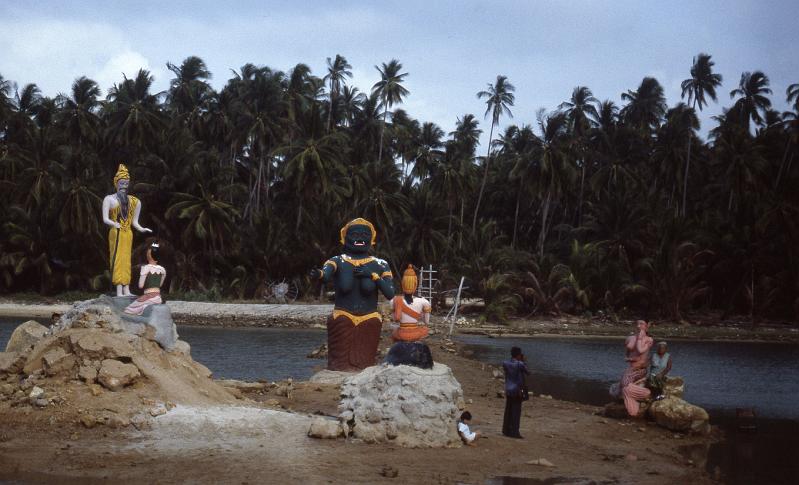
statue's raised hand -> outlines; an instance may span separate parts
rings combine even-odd
[[[320,269],[314,268],[309,271],[309,276],[313,279],[319,279],[321,278],[323,273]]]

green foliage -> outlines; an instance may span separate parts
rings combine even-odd
[[[378,229],[376,253],[390,261],[396,274],[407,264],[435,266],[448,289],[466,276],[469,296],[484,299],[484,319],[502,322],[515,315],[627,311],[685,321],[699,308],[771,318],[797,318],[799,307],[799,191],[799,84],[791,84],[785,93],[790,111],[773,111],[768,76],[758,71],[743,73],[723,114],[715,118],[707,141],[701,139],[696,111],[715,101],[722,82],[708,53],[697,55],[681,88],[687,104],[667,105],[662,84],[650,76],[622,94],[623,105],[601,100],[585,85],[564,93],[564,103],[518,125],[502,126],[515,102],[514,85],[503,75],[477,95],[485,104],[485,127],[471,114],[462,114],[449,134],[433,123],[417,120],[397,106],[410,96],[401,62],[392,60],[377,67],[380,77],[368,96],[349,83],[353,68],[342,55],[329,58],[322,78],[301,62],[286,72],[246,63],[217,92],[203,59],[193,56],[167,67],[173,77],[166,92],[153,93],[153,76],[144,70],[109,87],[80,76],[64,94],[48,99],[34,83],[19,87],[0,76],[0,293],[81,294],[109,289],[107,228],[100,223],[101,198],[113,190],[111,181],[118,162],[129,165],[135,194],[143,201],[142,221],[164,242],[170,297],[195,300],[259,299],[271,280],[295,280],[307,299],[320,294],[320,288],[305,275],[339,250],[338,229],[353,217],[368,217]],[[474,152],[484,128],[491,141],[479,159]],[[144,237],[135,235],[134,266],[142,258]]]

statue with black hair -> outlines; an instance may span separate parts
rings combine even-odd
[[[164,267],[158,264],[160,252],[160,245],[157,241],[153,241],[148,247],[146,252],[147,264],[142,265],[140,273],[139,286],[143,291],[142,295],[125,308],[124,312],[128,314],[137,315],[142,315],[145,309],[152,305],[163,303],[160,289],[166,277],[166,271]]]

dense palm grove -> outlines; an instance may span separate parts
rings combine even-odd
[[[699,309],[759,318],[795,319],[799,311],[799,116],[799,85],[793,84],[786,94],[792,111],[773,111],[768,77],[760,71],[743,73],[722,115],[716,117],[707,142],[698,137],[698,111],[726,96],[710,55],[697,55],[683,85],[683,102],[667,107],[662,86],[650,77],[622,95],[622,105],[597,99],[588,87],[575,87],[569,99],[525,123],[498,129],[512,117],[514,85],[502,75],[479,92],[486,116],[463,114],[450,134],[433,123],[418,121],[398,107],[408,95],[402,66],[396,59],[377,67],[382,79],[366,93],[348,83],[351,67],[341,55],[329,60],[322,78],[300,63],[287,73],[247,63],[217,92],[209,84],[211,73],[197,56],[167,67],[175,75],[166,93],[152,92],[153,77],[145,70],[112,86],[104,100],[98,84],[82,76],[67,93],[51,98],[42,96],[36,85],[17,86],[0,76],[0,292],[36,291],[42,293],[108,289],[107,229],[100,221],[101,197],[113,191],[111,180],[119,163],[127,163],[133,179],[133,193],[143,200],[142,222],[169,244],[170,291],[212,298],[258,298],[268,280],[295,279],[308,296],[319,292],[306,273],[338,250],[338,228],[357,215],[375,222],[380,235],[376,252],[390,260],[396,273],[403,264],[434,265],[448,289],[464,274],[471,293],[486,300],[486,318],[543,313],[625,312],[683,320]],[[486,130],[492,143],[477,154],[478,137]],[[144,236],[135,239],[140,259]]]

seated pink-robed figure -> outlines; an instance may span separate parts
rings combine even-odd
[[[162,266],[158,265],[158,258],[159,246],[157,242],[153,242],[147,250],[147,257],[148,263],[142,266],[139,281],[139,287],[143,290],[143,294],[126,308],[123,312],[134,315],[142,315],[145,309],[151,305],[163,303],[160,292],[160,288],[164,281],[166,275],[166,271]]]

